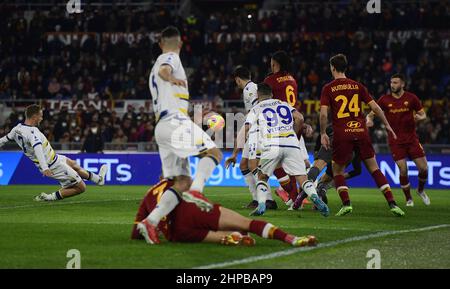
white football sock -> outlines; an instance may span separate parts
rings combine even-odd
[[[208,156],[201,158],[198,164],[197,169],[196,175],[190,188],[190,190],[194,190],[197,191],[202,192],[206,182],[209,178],[217,165],[216,161],[212,158]]]
[[[157,226],[162,218],[166,216],[176,207],[179,202],[176,191],[172,189],[168,189],[163,193],[159,202],[155,208],[147,217],[147,219],[152,225]]]
[[[269,191],[270,194],[270,187],[268,183],[263,181],[258,181],[257,185],[256,183],[257,195],[257,199],[258,203],[265,203],[267,199],[267,195]]]
[[[100,182],[100,176],[92,172],[89,172],[88,170],[89,175],[88,180],[89,180],[97,184]]]
[[[244,172],[248,172],[245,174],[243,174],[245,181],[249,188],[250,194],[251,192],[252,198],[253,200],[257,200],[256,183],[255,175],[248,170]]]
[[[317,192],[314,185],[310,180],[307,180],[302,184],[302,188],[305,193],[310,197],[314,194],[317,194]]]

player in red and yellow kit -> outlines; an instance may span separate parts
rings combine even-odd
[[[365,122],[365,118],[361,110],[361,103],[364,102],[368,104],[372,110],[384,123],[388,132],[396,139],[395,134],[381,109],[369,94],[367,89],[364,85],[346,77],[345,72],[347,68],[347,60],[344,54],[339,54],[330,58],[330,69],[334,79],[323,87],[321,97],[320,121],[321,143],[326,149],[330,149],[330,141],[326,132],[326,128],[328,124],[328,111],[330,110],[333,118],[332,122],[334,134],[332,146],[333,152],[333,160],[332,164],[335,186],[343,204],[343,208],[335,215],[342,216],[352,212],[352,209],[344,176],[346,164],[352,159],[354,151],[359,151],[360,157],[385,197],[393,214],[399,216],[403,216],[404,212],[396,205],[392,192],[386,178],[381,172],[375,159],[375,155]]]
[[[418,139],[415,122],[426,119],[426,114],[418,97],[414,94],[404,90],[405,86],[405,77],[401,74],[394,74],[391,78],[391,94],[384,95],[378,100],[378,104],[385,114],[397,135],[397,139],[392,138],[392,136],[388,135],[388,142],[393,158],[400,170],[400,184],[406,198],[406,206],[414,206],[413,200],[410,191],[410,185],[408,177],[407,158],[411,159],[416,165],[419,171],[418,178],[418,187],[417,192],[427,206],[430,204],[430,199],[424,191],[424,186],[428,177],[428,168],[424,150]],[[374,113],[369,113],[366,120],[368,128],[373,126],[373,121]]]
[[[292,66],[291,60],[285,51],[276,51],[271,58],[271,69],[272,73],[265,78],[264,83],[268,84],[272,89],[273,98],[286,102],[299,111],[300,105],[297,99],[298,91],[297,81],[295,79],[291,74]],[[284,196],[285,193],[280,189],[277,190],[277,194],[285,201],[291,200],[288,204],[292,203],[296,200],[298,192],[297,185],[295,177],[287,175],[281,167],[275,170],[274,173],[285,192],[289,193],[289,196]],[[308,159],[308,155],[304,146],[302,149],[303,155],[308,168],[310,165]],[[298,137],[302,137],[300,133]],[[312,133],[312,128],[309,132]]]
[[[149,189],[141,203],[136,216],[134,225],[132,230],[131,239],[145,239],[147,243],[154,244],[159,244],[160,242],[158,235],[160,231],[168,241],[177,242],[209,242],[220,243],[226,245],[244,245],[251,246],[255,244],[255,240],[246,233],[250,232],[256,234],[264,238],[279,240],[295,246],[312,246],[317,244],[317,239],[313,236],[298,237],[287,233],[271,224],[261,220],[255,220],[249,219],[231,210],[214,203],[211,212],[205,212],[198,208],[195,204],[186,202],[180,198],[180,202],[170,214],[162,219],[158,225],[157,229],[153,226],[146,226],[147,219],[146,218],[157,205],[164,191],[172,189],[173,182],[164,178],[157,184]]]

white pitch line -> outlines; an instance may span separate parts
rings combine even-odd
[[[365,240],[387,236],[401,234],[406,233],[426,231],[441,228],[450,227],[450,224],[442,224],[440,225],[432,226],[413,229],[382,232],[367,235],[357,236],[345,239],[339,240],[334,241],[326,243],[322,243],[315,247],[307,247],[295,248],[258,256],[254,256],[236,260],[225,262],[219,263],[215,263],[198,267],[194,267],[193,269],[210,269],[227,267],[235,265],[245,264],[263,260],[271,259],[294,254],[301,252],[316,250],[317,249],[331,247],[352,242]]]
[[[38,208],[51,206],[55,206],[70,205],[75,204],[96,203],[112,202],[117,201],[138,201],[142,199],[138,198],[134,198],[136,199],[117,199],[95,200],[73,201],[66,202],[62,201],[54,202],[43,202],[39,204],[22,205],[14,206],[6,206],[0,207],[0,210],[16,209],[27,208]]]

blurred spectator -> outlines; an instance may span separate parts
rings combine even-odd
[[[89,129],[89,131],[85,139],[82,147],[81,152],[92,153],[101,153],[103,152],[104,144],[103,139],[102,141],[101,133],[97,124],[93,124]]]

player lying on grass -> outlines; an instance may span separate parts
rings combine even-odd
[[[326,193],[329,188],[334,185],[333,179],[332,162],[332,149],[327,149],[321,145],[321,136],[319,135],[316,140],[314,151],[315,160],[311,168],[308,173],[308,179],[312,181],[316,181],[317,177],[326,166],[326,171],[319,181],[317,187],[317,192],[320,198],[327,204],[328,204]],[[360,175],[362,170],[361,161],[357,150],[353,155],[351,163],[353,167],[353,170],[345,173],[343,178],[349,179]],[[295,201],[292,207],[294,209],[298,209],[303,204],[303,200],[307,198],[307,193],[301,192]],[[326,132],[332,143],[333,133],[332,126],[327,126]],[[349,163],[347,167],[351,164]]]
[[[100,169],[99,175],[87,171],[82,168],[74,161],[60,154],[56,154],[47,139],[37,127],[44,117],[41,108],[37,105],[31,105],[26,108],[25,114],[26,118],[25,123],[20,123],[13,128],[8,134],[0,139],[0,148],[9,141],[15,141],[23,151],[26,156],[32,160],[44,176],[52,178],[60,182],[62,188],[53,193],[42,193],[35,197],[35,201],[55,201],[74,196],[82,193],[87,189],[83,179],[89,180],[99,185],[103,185],[105,175],[107,171],[107,166],[103,165]]]
[[[262,215],[265,211],[265,195],[270,189],[268,180],[276,168],[282,167],[287,174],[296,178],[296,180],[311,199],[323,216],[329,216],[329,210],[326,204],[318,196],[313,183],[307,177],[305,163],[302,157],[300,142],[296,134],[300,129],[303,123],[303,117],[300,113],[287,103],[273,98],[271,86],[261,82],[258,86],[258,99],[259,103],[253,107],[246,119],[246,127],[251,128],[258,127],[258,139],[261,149],[261,158],[259,166],[257,189],[258,203],[258,207],[252,213],[252,215]]]
[[[275,239],[289,244],[295,246],[311,246],[316,245],[317,241],[314,236],[298,237],[287,233],[271,224],[261,220],[251,220],[231,210],[214,203],[213,209],[209,212],[205,212],[199,209],[195,204],[186,202],[180,198],[179,203],[173,211],[167,216],[162,219],[156,229],[152,226],[147,226],[147,222],[146,218],[158,204],[163,192],[171,189],[173,182],[166,179],[163,179],[157,184],[149,189],[146,195],[142,201],[135,219],[135,223],[132,230],[131,239],[145,239],[148,244],[160,244],[159,233],[162,233],[167,240],[173,242],[205,242],[218,243],[226,245],[244,245],[251,246],[255,244],[255,240],[247,234],[250,232],[267,239]]]

